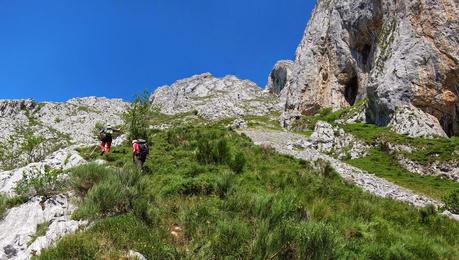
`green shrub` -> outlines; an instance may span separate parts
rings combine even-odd
[[[430,217],[436,215],[436,208],[434,205],[430,204],[429,204],[423,208],[419,210],[420,218],[420,222],[423,223],[427,223]]]
[[[70,175],[70,181],[71,187],[82,194],[86,194],[93,186],[109,176],[115,174],[115,172],[105,166],[93,163],[89,163],[91,164],[87,164],[73,168],[69,171]]]
[[[224,220],[218,221],[217,226],[215,237],[211,240],[212,256],[214,257],[231,256],[237,258],[243,258],[245,249],[247,242],[251,236],[249,226],[245,223],[239,219],[232,219],[230,220]]]
[[[38,171],[30,173],[31,174],[23,173],[22,179],[18,183],[16,187],[16,191],[20,196],[29,197],[40,196],[49,197],[57,194],[61,192],[64,188],[64,182],[58,178],[61,173],[60,170],[45,168],[43,173]]]
[[[446,196],[443,199],[445,209],[449,211],[454,214],[459,214],[459,190],[456,190],[451,192]]]
[[[242,152],[238,152],[234,157],[234,158],[230,163],[230,167],[234,173],[238,173],[237,174],[242,172],[246,163],[246,159],[244,154]]]
[[[150,111],[149,93],[146,91],[141,95],[137,95],[134,101],[129,109],[123,114],[123,118],[128,131],[128,139],[130,140],[142,138],[148,141],[148,119]]]
[[[98,251],[98,247],[96,243],[87,237],[75,235],[70,235],[72,236],[67,236],[60,240],[58,246],[52,247],[48,249],[45,249],[41,252],[40,259],[48,260],[61,259],[95,259]]]
[[[130,207],[130,199],[127,187],[122,181],[117,174],[110,175],[95,185],[89,190],[80,207],[75,214],[76,219],[89,218],[93,219],[99,217],[126,213]]]

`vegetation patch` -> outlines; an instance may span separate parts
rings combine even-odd
[[[81,166],[69,171],[72,186],[82,197],[82,203],[73,218],[90,218],[95,223],[88,229],[66,237],[53,247],[43,251],[40,258],[47,259],[66,259],[123,258],[130,249],[139,252],[149,259],[204,259],[227,258],[269,259],[378,258],[426,258],[459,258],[459,223],[431,213],[428,209],[420,210],[406,204],[373,196],[345,182],[329,168],[319,171],[314,170],[307,162],[278,154],[269,149],[254,146],[248,138],[214,124],[206,127],[184,127],[163,131],[148,131],[151,153],[146,163],[149,171],[142,173],[131,167],[130,146],[117,147],[113,149],[124,151],[105,166],[95,165]],[[239,155],[243,160],[242,167],[231,166]],[[180,230],[179,235],[170,231]]]
[[[374,148],[370,150],[370,151],[368,156],[352,160],[347,160],[346,162],[354,166],[399,185],[429,196],[440,200],[448,193],[459,188],[459,183],[455,182],[451,180],[433,176],[422,176],[408,171],[401,167],[393,156]]]
[[[49,229],[50,222],[45,222],[41,224],[39,224],[37,225],[35,234],[31,236],[31,240],[27,243],[29,247],[37,238],[47,235],[46,234]]]

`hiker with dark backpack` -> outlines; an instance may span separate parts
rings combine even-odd
[[[143,169],[143,166],[149,153],[149,149],[147,141],[142,139],[137,139],[132,141],[133,147],[133,160],[135,164],[136,164],[138,168]]]
[[[110,153],[111,145],[113,138],[114,131],[115,132],[120,132],[120,130],[118,129],[113,128],[110,124],[107,124],[106,128],[101,129],[99,133],[100,140],[101,142],[100,147],[101,151],[101,155],[103,155],[105,153],[107,155]]]

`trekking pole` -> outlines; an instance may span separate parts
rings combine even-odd
[[[96,150],[98,147],[97,145],[95,148],[94,146],[94,148],[91,153],[90,152],[89,158],[91,158],[93,154]]]

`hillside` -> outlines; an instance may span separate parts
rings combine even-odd
[[[122,100],[92,97],[72,99],[66,102],[36,102],[32,100],[0,100],[0,259],[329,259],[459,259],[459,156],[458,41],[454,34],[459,30],[456,5],[452,1],[402,2],[364,0],[354,1],[319,0],[297,51],[295,61],[278,61],[269,75],[265,90],[250,81],[231,76],[218,78],[209,73],[193,76],[156,89],[151,95],[138,96],[131,104]],[[131,141],[136,138],[145,139],[151,148],[143,169],[134,166]],[[100,153],[98,131],[108,123],[121,130],[115,133],[110,154]]]

